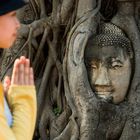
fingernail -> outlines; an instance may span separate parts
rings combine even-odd
[[[21,56],[20,59],[22,59],[22,60],[26,59],[25,56]]]

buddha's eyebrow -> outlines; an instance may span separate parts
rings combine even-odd
[[[88,63],[93,64],[97,63],[96,64],[101,62],[101,60],[94,58],[95,59],[89,59],[85,61]]]
[[[123,62],[117,57],[113,57],[112,59],[111,57],[111,62],[117,62],[123,64]]]
[[[104,60],[106,64],[107,63],[111,63],[115,62],[122,63],[120,59],[116,57],[109,57]]]
[[[95,57],[91,56],[89,56],[85,58],[85,60],[90,61],[99,61],[99,59]]]
[[[101,60],[98,59],[93,57],[89,57],[85,59],[85,63],[88,64],[97,63],[101,61]]]

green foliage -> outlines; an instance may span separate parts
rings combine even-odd
[[[55,116],[59,116],[61,113],[61,112],[60,108],[57,107],[53,109],[53,111],[55,115]]]

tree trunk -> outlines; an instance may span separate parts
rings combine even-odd
[[[140,40],[140,2],[137,0],[62,0],[30,0],[28,4],[23,8],[16,12],[21,24],[21,28],[19,31],[19,35],[14,45],[11,49],[5,50],[1,53],[1,71],[0,75],[2,81],[5,75],[11,75],[14,60],[19,56],[24,55],[29,58],[34,69],[36,87],[37,91],[38,107],[36,129],[35,128],[34,140],[133,140],[131,139],[140,140],[140,94],[139,96],[140,88]],[[132,73],[128,90],[125,98],[121,103],[116,104],[105,99],[98,98],[95,91],[92,89],[88,75],[88,71],[85,62],[85,51],[88,41],[91,36],[95,37],[99,34],[102,24],[112,24],[117,28],[122,30],[131,43],[133,52]]]

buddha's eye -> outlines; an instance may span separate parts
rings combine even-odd
[[[91,61],[86,63],[86,67],[90,69],[97,69],[97,64],[95,62]]]
[[[97,65],[95,64],[91,64],[90,68],[91,67],[93,69],[97,69]]]
[[[122,68],[120,67],[124,67],[123,66],[122,62],[118,61],[114,61],[113,63],[112,61],[111,68],[115,70]]]

